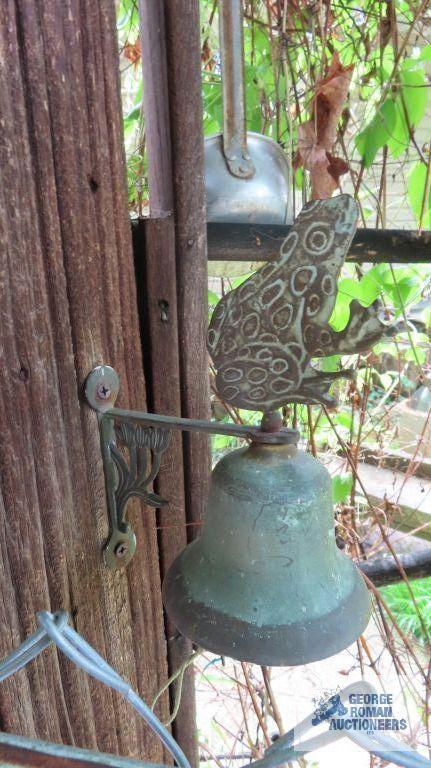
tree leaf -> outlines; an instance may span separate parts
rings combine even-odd
[[[400,101],[404,100],[404,104],[407,112],[409,122],[412,127],[416,127],[421,121],[425,115],[427,105],[429,96],[429,90],[426,83],[424,71],[417,68],[413,69],[406,69],[402,68],[400,71],[400,79],[402,87],[401,94],[397,97]]]
[[[331,355],[321,359],[321,370],[325,372],[336,372],[340,370],[340,366],[341,356],[339,355]]]
[[[411,132],[421,121],[425,114],[429,96],[424,73],[421,69],[409,67],[400,70],[400,90],[395,100],[396,114],[396,120],[391,137],[387,144],[395,160],[407,150],[411,142]]]
[[[406,120],[406,116],[402,101],[398,96],[394,103],[395,105],[396,119],[389,139],[387,143],[393,157],[396,159],[406,151],[410,144],[410,134],[409,125]]]
[[[338,291],[334,308],[329,323],[334,330],[338,332],[342,331],[347,326],[350,316],[350,305],[352,300],[355,299],[364,307],[368,307],[378,298],[382,291],[382,284],[380,278],[378,267],[374,267],[359,280],[351,278],[344,278],[339,281],[338,286]],[[393,280],[391,279],[390,286],[393,287]]]
[[[353,485],[353,479],[351,474],[340,474],[332,477],[332,484],[333,500],[334,504],[341,504],[347,501]]]
[[[368,125],[358,135],[355,139],[356,146],[367,168],[371,166],[379,149],[388,144],[397,121],[397,114],[395,104],[392,98],[388,98],[378,109],[377,113]]]
[[[431,44],[429,44],[424,47],[421,51],[420,55],[419,56],[419,60],[426,61],[431,61]]]
[[[355,284],[353,280],[349,278],[345,278],[338,283],[338,291],[333,311],[329,320],[330,326],[337,332],[344,330],[348,323],[350,316],[350,304],[352,299],[355,298]]]
[[[379,296],[381,293],[381,288],[379,282],[376,278],[376,275],[372,269],[364,275],[359,282],[358,299],[362,305],[366,307],[371,305]]]
[[[134,107],[126,116],[124,120],[124,124],[126,125],[131,123],[139,119],[141,112],[141,105],[139,104],[140,105]]]
[[[426,189],[427,167],[424,163],[418,161],[413,168],[409,176],[408,183],[408,197],[411,208],[419,226],[421,216],[423,201]],[[424,210],[424,214],[422,220],[422,226],[428,229],[431,227],[431,190],[428,190],[428,198],[425,203]]]
[[[220,300],[220,296],[217,295],[214,291],[210,290],[208,290],[208,304],[211,308],[216,306]]]

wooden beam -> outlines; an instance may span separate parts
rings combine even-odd
[[[0,56],[5,65],[0,68],[0,240],[0,656],[4,656],[34,630],[36,611],[67,609],[77,629],[149,702],[167,679],[166,653],[154,513],[134,503],[130,511],[139,546],[131,565],[113,575],[102,563],[102,546],[109,532],[97,416],[84,403],[82,388],[89,370],[101,362],[113,365],[121,376],[120,405],[143,409],[146,403],[125,177],[115,13],[113,0],[83,0],[78,3],[54,0],[11,0],[0,5]],[[157,738],[117,695],[93,681],[50,648],[24,671],[0,684],[0,718],[2,730],[160,762],[166,757]],[[157,711],[164,718],[167,713],[167,696]]]

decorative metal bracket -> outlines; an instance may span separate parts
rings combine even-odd
[[[169,445],[172,430],[195,431],[211,434],[220,434],[269,443],[297,443],[299,436],[296,430],[281,428],[281,423],[275,415],[265,416],[260,427],[196,420],[114,408],[119,389],[119,377],[111,366],[102,365],[95,368],[88,376],[85,386],[86,401],[98,414],[102,456],[104,468],[110,532],[104,551],[104,558],[108,567],[113,570],[126,566],[132,558],[136,550],[136,537],[125,516],[128,502],[132,497],[139,497],[150,507],[161,508],[169,503],[152,491],[152,485],[159,471],[163,455]]]

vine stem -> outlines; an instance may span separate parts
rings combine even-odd
[[[351,468],[373,514],[375,521],[379,528],[381,535],[395,562],[406,586],[415,609],[423,631],[426,638],[430,639],[429,631],[424,621],[409,581],[401,562],[388,537],[374,505],[371,501],[369,496],[363,484],[351,455],[348,447],[342,438],[339,434],[326,406],[323,406],[327,418],[340,444],[344,451]]]
[[[271,740],[268,732],[267,725],[260,709],[258,701],[256,695],[256,693],[251,683],[247,666],[246,662],[241,662],[241,665],[246,683],[247,688],[251,699],[255,713],[264,736],[265,742],[267,747],[271,745]]]
[[[423,223],[425,215],[428,206],[426,205],[429,200],[430,189],[431,175],[431,137],[430,137],[427,167],[423,196],[421,204],[421,209],[419,221],[419,233],[421,233],[423,228]]]

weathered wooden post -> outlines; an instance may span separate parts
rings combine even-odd
[[[144,87],[144,105],[149,174],[150,208],[151,217],[145,221],[145,247],[135,253],[138,291],[141,307],[141,328],[147,379],[150,385],[150,405],[155,412],[176,415],[181,414],[181,381],[178,324],[176,246],[174,211],[174,195],[167,73],[167,54],[163,6],[156,0],[146,0],[139,3]],[[187,512],[185,503],[184,472],[182,436],[176,433],[173,438],[157,482],[160,495],[170,501],[168,510],[160,512],[160,562],[162,579],[175,558],[187,543]],[[197,755],[195,698],[193,672],[188,670],[183,683],[181,704],[173,725],[173,733],[192,763],[197,765]],[[192,643],[180,636],[170,621],[166,619],[168,666],[171,674],[191,655]]]
[[[171,0],[165,7],[167,36],[168,70],[174,189],[174,206],[176,223],[179,336],[181,355],[180,359],[182,380],[182,415],[191,418],[207,418],[209,414],[209,379],[206,340],[208,321],[207,296],[207,253],[201,77],[199,0]],[[189,523],[201,523],[206,500],[209,477],[209,456],[207,438],[203,435],[192,435],[185,439],[187,514]]]
[[[5,654],[33,629],[36,610],[65,608],[73,615],[76,627],[149,700],[166,679],[166,658],[154,513],[137,510],[134,522],[140,547],[129,568],[112,574],[101,562],[101,548],[108,530],[96,415],[84,405],[80,389],[93,365],[104,362],[114,365],[122,377],[121,403],[140,408],[146,406],[125,185],[114,5],[113,0],[47,1],[11,0],[0,7],[0,166],[1,170],[0,207],[0,655]],[[116,696],[89,680],[50,650],[28,669],[0,686],[0,720],[2,729],[158,761],[164,757],[156,739]]]
[[[207,321],[206,235],[200,66],[199,2],[161,4],[154,0],[140,0],[141,35],[144,87],[144,104],[149,175],[150,207],[151,218],[135,226],[136,235],[144,230],[144,248],[135,247],[138,278],[138,292],[141,298],[147,379],[151,382],[151,405],[155,412],[199,418],[207,418],[209,409],[208,364],[205,344]],[[188,537],[195,535],[202,517],[209,471],[208,446],[204,435],[175,435],[164,467],[157,478],[160,495],[170,500],[169,509],[160,513],[161,525],[160,543],[162,577],[185,545]],[[192,763],[198,763],[196,736],[193,676],[190,669],[185,676],[181,706],[173,725],[173,732]],[[167,620],[169,672],[174,671],[191,654],[192,644],[177,633],[171,622]]]

